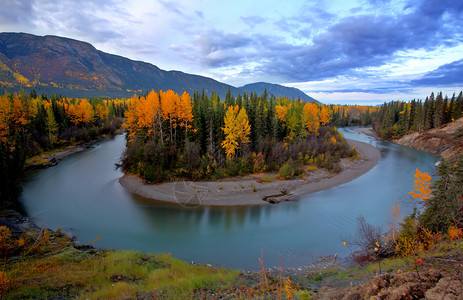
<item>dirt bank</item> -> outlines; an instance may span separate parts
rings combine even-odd
[[[462,131],[463,125],[463,117],[453,122],[449,123],[442,127],[433,129],[423,132],[413,132],[391,142],[404,146],[438,155],[444,158],[452,160],[456,158],[459,154],[463,153],[463,135]]]

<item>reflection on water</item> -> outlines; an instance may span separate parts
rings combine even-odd
[[[358,133],[352,128],[342,128],[344,136],[372,144],[380,150],[381,156],[377,166],[362,176],[350,182],[328,190],[304,196],[300,201],[296,201],[258,207],[187,207],[150,201],[126,192],[117,181],[123,174],[113,166],[119,159],[125,145],[124,136],[117,136],[87,151],[72,155],[61,162],[58,166],[41,171],[25,183],[21,201],[29,215],[35,219],[39,225],[56,229],[60,226],[76,235],[81,242],[87,243],[104,234],[96,246],[108,248],[136,249],[144,251],[172,252],[175,257],[202,263],[210,263],[222,266],[249,269],[259,268],[258,258],[263,250],[266,265],[279,265],[281,253],[286,266],[299,266],[308,264],[321,255],[336,254],[346,257],[348,249],[342,245],[342,240],[355,232],[356,217],[362,213],[369,223],[386,227],[389,221],[388,214],[396,201],[410,200],[407,193],[411,188],[415,167],[433,174],[437,157],[425,153],[388,143],[376,141],[371,137]],[[404,202],[400,206],[403,215],[413,210],[413,204]]]

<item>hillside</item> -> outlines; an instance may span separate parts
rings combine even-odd
[[[215,90],[223,99],[229,88],[232,95],[242,94],[244,90],[217,81],[211,78],[175,71],[165,71],[149,63],[138,61],[134,61],[124,57],[103,52],[88,43],[57,36],[38,36],[22,33],[0,33],[0,90],[5,90],[10,92],[35,89],[38,94],[60,94],[72,97],[126,97],[142,91],[171,89],[180,94],[186,89],[190,93],[194,90],[200,91],[204,90],[209,95]],[[303,99],[304,92],[295,89],[272,85],[273,93],[277,96],[281,94],[292,98],[296,94]],[[248,92],[257,92],[257,89],[248,89]]]
[[[413,132],[393,141],[398,144],[441,156],[444,158],[452,160],[456,158],[458,154],[463,153],[463,118],[460,118],[455,121],[448,124],[442,127],[433,129],[423,132]]]
[[[303,92],[297,88],[281,86],[281,85],[274,84],[262,82],[248,84],[247,85],[240,87],[240,89],[249,92],[254,92],[259,95],[263,94],[266,89],[269,95],[272,94],[276,96],[283,95],[291,99],[300,99],[307,102],[315,102],[316,100]]]

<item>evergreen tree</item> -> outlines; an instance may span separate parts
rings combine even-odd
[[[412,130],[416,130],[416,101],[414,98],[410,103],[409,120],[409,129]]]
[[[454,108],[452,114],[452,118],[455,120],[463,116],[463,95],[461,91],[455,101]]]
[[[431,197],[426,205],[424,213],[420,216],[420,220],[424,227],[436,232],[447,232],[449,227],[453,224],[461,220],[463,207],[460,199],[463,197],[463,155],[460,155],[457,163],[451,163],[444,159],[441,162],[437,168],[439,179],[433,184],[432,188],[433,192]]]
[[[426,130],[433,128],[433,113],[434,99],[434,95],[433,92],[429,98],[427,97],[424,103],[423,110],[424,120],[423,129]]]
[[[442,95],[442,91],[438,93],[434,103],[433,118],[433,127],[439,127],[444,124],[445,118],[445,108],[443,99]]]

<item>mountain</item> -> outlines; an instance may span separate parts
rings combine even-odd
[[[200,91],[204,90],[209,95],[214,91],[224,98],[229,88],[232,95],[242,94],[244,90],[217,81],[211,78],[175,71],[165,71],[149,63],[131,60],[124,57],[103,52],[88,43],[58,36],[39,36],[23,33],[0,33],[0,91],[5,90],[11,92],[19,90],[30,90],[35,89],[38,94],[61,94],[70,97],[128,97],[137,92],[172,89],[178,93],[182,93],[185,89],[190,93],[194,90]],[[276,91],[275,95],[291,96]],[[277,85],[270,85],[274,90],[278,91]],[[280,86],[280,90],[291,89]]]
[[[254,83],[245,85],[239,88],[242,90],[248,92],[254,92],[260,95],[266,90],[269,95],[272,94],[276,96],[282,95],[291,99],[295,98],[296,99],[300,99],[307,102],[313,102],[318,101],[296,88],[283,86],[281,85],[262,82],[257,82],[259,83]]]

